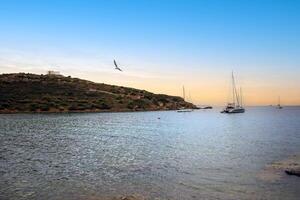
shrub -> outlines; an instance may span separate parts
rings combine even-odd
[[[35,103],[31,103],[29,107],[30,107],[30,111],[36,111],[39,107],[39,105]]]
[[[100,104],[100,109],[111,109],[111,106],[106,103],[104,103],[104,102]]]
[[[128,103],[127,108],[129,109],[133,109],[134,107],[134,103],[132,101]]]

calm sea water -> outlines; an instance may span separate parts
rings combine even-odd
[[[220,109],[195,111],[190,113],[178,113],[174,111],[156,112],[68,114],[22,114],[0,115],[0,199],[92,199],[129,194],[139,194],[151,199],[172,199],[176,200],[209,199],[300,199],[300,181],[299,177],[287,176],[277,182],[266,182],[258,179],[256,175],[266,164],[283,159],[290,155],[300,153],[300,107],[286,107],[281,110],[270,107],[255,107],[247,109],[245,114],[228,115],[219,113]]]

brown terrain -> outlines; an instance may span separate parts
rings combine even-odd
[[[100,83],[95,83],[90,81],[58,75],[41,75],[25,73],[15,73],[11,74],[0,74],[0,113],[29,113],[52,112],[110,112],[133,111],[175,110],[182,108],[196,108],[196,106],[185,101],[180,97],[161,94],[156,94],[143,90]]]

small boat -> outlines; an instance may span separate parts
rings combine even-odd
[[[280,97],[279,95],[278,100],[277,109],[282,109],[282,107],[280,103]]]
[[[214,107],[210,106],[206,106],[204,107],[200,108],[202,109],[212,109]]]
[[[192,109],[188,109],[184,107],[182,107],[178,110],[176,111],[179,112],[191,112],[194,110]],[[183,85],[183,100],[185,100],[185,89]]]
[[[192,109],[181,109],[177,110],[177,112],[192,112],[194,110]]]
[[[240,93],[239,95],[236,89],[235,81],[234,76],[232,71],[232,102],[227,104],[226,107],[220,112],[223,113],[231,114],[238,113],[244,113],[245,111],[244,107],[242,105],[242,90],[240,87]]]

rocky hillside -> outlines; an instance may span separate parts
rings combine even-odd
[[[119,86],[110,85],[101,83],[95,83],[90,81],[58,75],[42,75],[18,73],[12,74],[4,74],[0,75],[0,113],[36,112],[90,112],[113,111],[131,111],[166,110],[174,110],[182,107],[189,108],[196,108],[193,104],[186,102],[180,97],[159,94],[155,94],[142,90]]]

